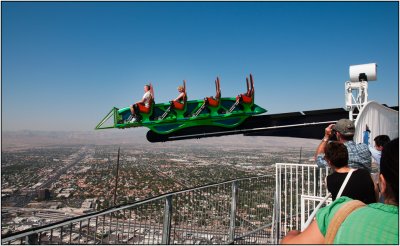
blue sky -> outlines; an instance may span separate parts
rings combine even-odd
[[[398,104],[398,2],[2,2],[2,130],[92,130],[113,106],[124,107],[141,98],[144,84],[150,81],[154,84],[156,102],[166,102],[178,95],[176,88],[186,78],[189,99],[199,99],[215,94],[214,79],[220,75],[222,97],[232,97],[246,90],[245,78],[251,72],[255,78],[256,103],[268,110],[267,114],[344,107],[344,84],[349,78],[349,65],[377,62],[378,66],[378,81],[369,82],[369,99],[393,106]]]

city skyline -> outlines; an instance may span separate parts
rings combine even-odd
[[[181,84],[184,78],[187,82],[189,100],[202,98],[215,94],[214,79],[220,75],[222,97],[233,97],[246,90],[245,77],[252,73],[255,80],[255,102],[268,110],[267,114],[344,107],[344,84],[349,78],[349,65],[377,62],[379,80],[369,83],[369,99],[392,106],[398,105],[398,2],[392,2],[45,2],[2,2],[2,131],[16,130],[85,131],[92,130],[113,106],[123,108],[142,98],[144,84],[150,82],[154,85],[156,103],[167,102],[177,95],[176,87]]]

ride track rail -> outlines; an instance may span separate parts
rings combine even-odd
[[[207,137],[212,137],[239,134],[243,134],[246,136],[281,136],[305,138],[317,139],[321,139],[321,132],[323,132],[327,125],[337,122],[339,119],[348,117],[348,112],[342,108],[336,108],[332,109],[318,110],[309,111],[253,116],[248,118],[240,125],[234,128],[229,129],[220,127],[210,126],[203,126],[191,127],[169,134],[158,134],[152,131],[147,131],[147,140],[150,142],[162,142],[187,139],[197,139]]]

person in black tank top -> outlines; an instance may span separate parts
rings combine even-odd
[[[345,145],[339,142],[329,142],[325,148],[325,158],[327,162],[334,172],[327,176],[327,186],[328,190],[332,195],[332,199],[335,200],[340,189],[350,169],[348,165],[348,153],[347,149]],[[353,199],[359,200],[367,204],[377,202],[374,186],[372,179],[368,171],[361,169],[356,169],[352,174],[349,180],[342,193],[342,196],[346,196]]]

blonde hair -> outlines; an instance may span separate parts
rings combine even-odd
[[[180,86],[177,87],[178,90],[184,90],[184,87],[180,85]]]

